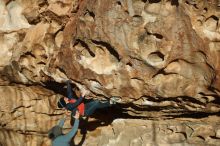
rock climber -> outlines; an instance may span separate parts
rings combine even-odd
[[[64,108],[72,112],[72,114],[73,116],[78,109],[81,118],[82,117],[88,117],[92,115],[95,111],[97,109],[99,109],[109,107],[116,103],[120,101],[120,98],[116,97],[112,97],[109,101],[106,101],[94,100],[84,104],[84,97],[85,95],[80,92],[79,88],[76,87],[75,92],[77,97],[80,97],[77,99],[78,98],[74,98],[70,81],[67,81],[67,97],[61,97],[57,104],[59,108]]]
[[[49,137],[52,141],[52,146],[70,146],[70,144],[71,140],[76,133],[78,129],[79,123],[79,113],[77,110],[75,115],[75,117],[74,115],[75,120],[74,124],[72,128],[67,134],[63,134],[62,132],[62,128],[66,119],[66,115],[63,119],[60,120],[59,124],[50,129],[48,135]]]

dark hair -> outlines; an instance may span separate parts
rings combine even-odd
[[[53,140],[57,137],[61,135],[62,135],[62,128],[59,126],[57,125],[53,127],[49,130],[48,135],[48,137]]]
[[[78,86],[77,86],[73,89],[79,91],[80,91],[80,90]]]
[[[66,103],[63,96],[62,98],[60,98],[57,104],[58,107],[60,108],[64,108],[66,105]]]
[[[50,139],[54,139],[55,137],[56,136],[52,133],[48,134],[48,136]]]

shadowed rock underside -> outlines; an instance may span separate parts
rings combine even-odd
[[[64,111],[58,109],[56,103],[60,97],[65,96],[65,82],[68,78],[73,81],[73,85],[80,87],[81,91],[87,93],[87,98],[108,99],[113,96],[121,97],[122,102],[115,107],[97,113],[90,120],[87,135],[83,145],[118,145],[122,146],[133,145],[160,145],[218,145],[220,141],[219,121],[220,103],[220,31],[219,27],[220,7],[219,0],[83,0],[0,0],[0,45],[1,49],[0,72],[0,145],[4,146],[19,145],[28,145],[46,146],[50,145],[50,141],[47,137],[47,132],[63,115]],[[85,135],[78,133],[75,140],[80,141]],[[67,121],[65,127],[69,131],[70,125]]]

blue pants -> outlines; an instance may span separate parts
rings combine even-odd
[[[94,101],[89,102],[85,104],[85,116],[89,116],[93,114],[94,113],[96,109],[100,109],[110,107],[111,105],[109,101],[106,101],[102,102],[98,100],[94,100]]]
[[[67,83],[67,97],[70,101],[70,99],[74,99],[71,85],[69,81]],[[75,97],[75,99],[76,99],[76,98]]]

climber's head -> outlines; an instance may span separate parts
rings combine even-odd
[[[61,108],[65,108],[66,107],[66,103],[67,105],[70,101],[67,97],[63,97],[61,98],[60,98],[57,104],[58,107]],[[75,99],[81,96],[81,92],[79,88],[77,87],[74,88],[75,94],[73,94],[73,95]]]
[[[60,98],[57,104],[58,107],[61,108],[65,108],[67,103],[68,103],[68,98],[67,97],[64,97]]]
[[[61,135],[62,135],[62,128],[59,126],[54,126],[54,127],[50,129],[48,133],[48,137],[53,140],[57,137]]]

